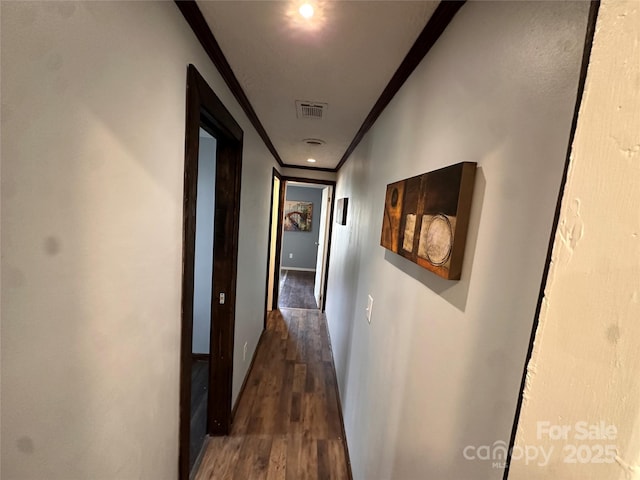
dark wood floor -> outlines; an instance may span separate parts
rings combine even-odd
[[[190,449],[190,468],[192,468],[195,462],[204,442],[206,434],[207,410],[208,382],[209,370],[209,361],[205,359],[195,359],[192,361],[191,394]]]
[[[312,480],[351,479],[341,424],[341,415],[338,402],[336,379],[324,316],[317,310],[283,310],[270,312],[267,326],[258,348],[255,361],[240,399],[230,436],[211,438],[196,477],[197,480],[220,479],[255,480],[261,479],[274,480]]]
[[[290,308],[317,309],[318,306],[314,296],[315,272],[298,271],[282,269],[280,279],[280,288],[278,302],[280,308]]]

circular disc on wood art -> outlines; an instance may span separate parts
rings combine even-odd
[[[428,228],[427,235],[427,247],[426,252],[427,258],[433,265],[438,266],[444,265],[449,258],[451,252],[453,235],[449,219],[445,215],[439,214],[434,216]]]

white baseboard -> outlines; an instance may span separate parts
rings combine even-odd
[[[285,266],[281,267],[281,270],[302,271],[311,272],[316,272],[316,269],[314,268],[309,268],[289,267],[283,267]]]

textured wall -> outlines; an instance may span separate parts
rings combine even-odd
[[[545,295],[532,358],[529,364],[522,411],[515,445],[526,454],[512,464],[509,479],[532,480],[554,478],[566,480],[623,480],[640,478],[640,210],[640,6],[638,2],[606,1],[601,4],[583,101],[580,110],[569,172]],[[591,430],[596,438],[583,438],[584,429]]]
[[[463,448],[509,440],[551,229],[571,126],[589,5],[585,2],[467,2],[381,116],[339,174],[336,198],[349,197],[349,225],[334,229],[328,285],[327,314],[335,357],[355,479],[390,479],[485,480],[502,478],[502,470],[483,460],[465,460]],[[379,246],[385,190],[388,183],[462,161],[479,162],[462,280],[448,282]],[[364,318],[368,293],[374,297],[371,325]]]

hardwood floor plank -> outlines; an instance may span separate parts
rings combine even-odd
[[[307,373],[305,381],[304,392],[308,393],[312,393],[317,391],[320,386],[318,380],[318,368],[317,364],[311,363],[308,369],[307,368]]]
[[[224,437],[214,437],[209,440],[208,447],[204,453],[201,464],[196,476],[196,480],[205,480],[210,478],[214,467],[217,455],[217,452],[221,450],[225,441],[229,441]],[[214,443],[215,447],[211,448]]]
[[[350,478],[342,430],[335,375],[324,316],[316,311],[284,310],[269,312],[265,332],[237,408],[230,436],[211,438],[195,479],[202,480],[234,479],[239,480],[265,479],[270,480],[346,480]]]
[[[203,446],[206,436],[208,384],[209,365],[207,360],[193,360],[191,368],[192,373],[191,378],[191,404],[189,460],[189,465],[192,469]]]
[[[327,440],[322,439],[317,441],[317,478],[322,479],[329,479],[331,470],[330,462],[329,458]]]
[[[308,354],[308,361],[316,364],[322,361],[322,338],[321,323],[322,323],[320,311],[315,311],[310,317],[310,324],[309,326],[312,334],[309,342],[310,346]]]
[[[304,480],[317,480],[317,472],[318,468],[317,463],[317,440],[313,439],[303,439],[300,457],[299,470],[299,479]]]
[[[346,462],[344,445],[342,444],[343,440],[333,439],[327,441],[330,470],[330,474],[328,478],[334,480],[345,480],[349,479],[349,476]]]
[[[266,480],[285,480],[286,476],[287,450],[287,441],[285,436],[280,436],[273,439]]]
[[[296,310],[294,314],[297,318],[298,324],[298,350],[299,354],[298,361],[307,363],[309,359],[309,351],[311,344],[312,333],[310,327],[312,322],[305,322],[309,315],[306,311]]]
[[[268,436],[247,436],[244,440],[239,455],[233,478],[257,480],[266,479],[269,464],[272,442],[272,438]]]
[[[283,381],[280,392],[280,397],[278,407],[278,413],[276,423],[276,432],[279,434],[286,434],[290,429],[290,424],[292,420],[292,394],[294,374],[294,362],[284,362]]]
[[[340,409],[337,391],[335,387],[336,383],[332,363],[323,362],[324,382],[325,407],[326,411],[328,428],[327,433],[327,439],[338,439],[342,434],[342,427],[340,419]]]
[[[291,405],[290,422],[300,422],[301,414],[301,394],[297,392],[292,393],[291,400]]]
[[[196,480],[233,480],[235,468],[238,462],[239,455],[243,442],[243,437],[220,437],[212,439],[207,448],[207,453],[214,452],[211,456],[206,455],[202,462],[199,470],[196,476]],[[215,441],[219,439],[223,439],[220,441]]]
[[[302,440],[302,435],[289,435],[287,441],[287,455],[286,480],[299,480],[299,470]]]
[[[330,345],[328,345],[328,343],[323,342],[322,347],[322,352],[321,356],[323,362],[329,362],[329,363],[333,362],[332,354]]]
[[[294,366],[294,371],[293,392],[300,393],[304,391],[307,377],[307,365],[303,363],[296,363]]]
[[[297,319],[292,315],[286,318],[288,333],[287,343],[286,360],[295,362],[300,356],[299,347],[300,349],[300,344],[298,336],[298,323]]]

